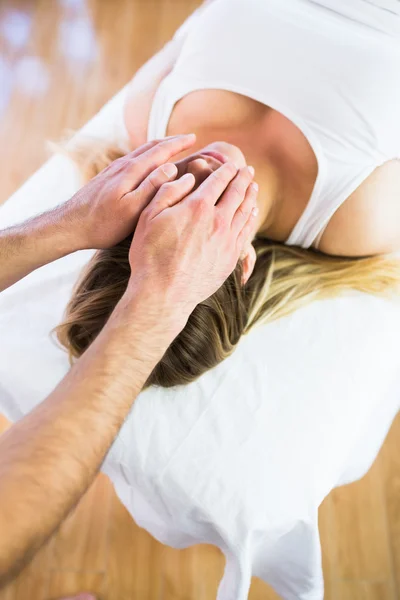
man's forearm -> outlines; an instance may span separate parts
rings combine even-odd
[[[69,219],[64,216],[68,210],[64,204],[46,213],[37,216],[21,224],[0,231],[0,292],[12,285],[36,269],[79,249],[79,239],[69,234],[64,224]]]
[[[153,369],[184,324],[165,318],[168,308],[154,304],[152,297],[143,293],[131,298],[127,292],[99,336],[50,396],[23,420],[15,425],[0,438],[0,585],[23,566],[25,562],[55,530],[91,483],[120,427],[128,414],[132,404]]]

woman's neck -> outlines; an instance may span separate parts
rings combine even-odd
[[[276,241],[284,242],[288,237],[303,213],[311,196],[314,187],[317,174],[317,167],[311,162],[307,164],[299,164],[298,158],[292,158],[287,153],[276,150],[272,146],[262,154],[262,160],[254,158],[252,163],[256,170],[256,180],[260,186],[260,190],[258,198],[258,204],[260,211],[258,232]],[[245,157],[251,161],[252,157]]]
[[[264,158],[261,160],[254,157],[246,157],[248,164],[252,164],[256,170],[255,180],[259,185],[259,193],[257,203],[259,210],[257,229],[259,233],[268,236],[274,232],[281,208],[283,187],[283,182],[282,175],[278,166],[268,161]]]

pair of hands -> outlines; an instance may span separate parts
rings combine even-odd
[[[202,170],[200,157],[192,156],[175,165],[168,161],[194,145],[196,139],[193,134],[151,142],[111,164],[76,194],[66,205],[66,213],[69,217],[71,233],[80,237],[79,248],[100,248],[111,247],[126,237],[136,228],[130,251],[131,276],[129,285],[135,288],[144,285],[161,291],[169,304],[191,312],[197,304],[212,295],[233,271],[240,257],[255,235],[257,186],[253,182],[254,172],[248,168],[238,170],[233,163],[228,162],[217,167]],[[199,167],[199,177],[193,174]]]

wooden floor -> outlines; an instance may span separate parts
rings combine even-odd
[[[120,88],[125,84],[139,65],[166,41],[176,28],[199,2],[193,0],[0,0],[0,202],[5,200],[47,157],[45,141],[57,139],[66,128],[78,129]],[[200,546],[181,552],[162,547],[136,526],[117,499],[108,480],[101,475],[73,514],[34,562],[16,581],[0,594],[0,600],[48,600],[83,590],[91,590],[104,600],[207,600],[214,599],[224,560],[212,547]],[[378,459],[370,472],[362,481],[332,492],[321,507],[320,516],[327,600],[400,600],[400,419],[397,419]],[[259,581],[254,580],[250,600],[270,600],[278,597]]]

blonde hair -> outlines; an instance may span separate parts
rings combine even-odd
[[[264,324],[287,315],[313,301],[334,297],[346,291],[353,290],[386,297],[398,296],[400,289],[400,261],[391,255],[356,258],[348,258],[329,256],[312,249],[308,250],[275,242],[258,235],[253,243],[257,257],[253,272],[246,285],[242,285],[242,264],[240,260],[235,270],[216,293],[195,308],[185,328],[175,339],[149,377],[144,387],[155,385],[167,387],[189,383],[228,357],[234,350],[242,335],[246,334],[256,325]],[[65,319],[56,329],[59,341],[68,349],[71,361],[82,354],[100,332],[126,288],[130,274],[128,255],[133,234],[112,248],[98,251],[83,271],[66,310]],[[114,160],[127,152],[117,147],[104,146],[97,141],[89,147],[84,146],[70,150],[82,169],[86,179],[93,177]]]

